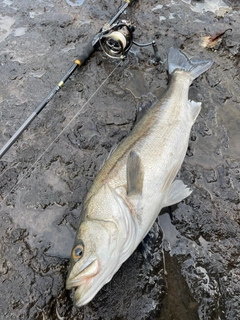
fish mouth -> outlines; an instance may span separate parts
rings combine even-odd
[[[69,290],[73,288],[77,288],[76,289],[74,297],[75,305],[78,307],[82,306],[88,303],[95,295],[97,293],[92,286],[92,281],[94,277],[95,276],[99,273],[100,269],[100,265],[97,259],[93,259],[95,260],[88,260],[79,270],[77,275],[75,276],[70,273],[69,277],[67,280],[66,285],[66,289]]]
[[[92,262],[92,260],[88,261],[79,269],[78,274],[77,276],[71,276],[71,272],[68,279],[67,280],[66,285],[66,289],[69,290],[76,287],[86,286],[95,275],[98,274],[99,270],[100,270],[99,265],[99,263],[97,259],[93,260]]]

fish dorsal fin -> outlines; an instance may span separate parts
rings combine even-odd
[[[143,182],[144,175],[141,160],[137,153],[135,151],[131,151],[128,156],[127,163],[127,195],[129,196],[136,195],[140,195],[142,194]]]
[[[194,123],[196,119],[201,110],[201,102],[196,102],[192,100],[189,100],[188,103],[191,113],[193,121]]]
[[[171,185],[169,190],[166,195],[166,197],[164,201],[164,206],[170,206],[179,202],[190,195],[192,191],[180,180],[175,180]]]

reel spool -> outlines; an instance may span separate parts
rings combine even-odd
[[[133,25],[129,22],[125,20],[121,20],[112,26],[107,25],[103,28],[99,34],[98,39],[101,47],[104,53],[111,58],[118,59],[124,59],[131,48],[133,44],[140,47],[144,47],[152,45],[155,57],[155,62],[159,62],[161,60],[159,55],[157,46],[155,40],[149,43],[143,44],[136,43],[133,39],[133,33],[135,29]]]
[[[99,42],[102,49],[105,53],[109,57],[117,59],[121,59],[125,58],[133,43],[133,36],[134,28],[131,24],[124,20],[122,20],[114,25],[110,28],[100,33]]]

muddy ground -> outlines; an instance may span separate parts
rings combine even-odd
[[[132,19],[136,27],[135,40],[141,43],[149,42],[155,37],[163,63],[154,65],[151,48],[141,49],[133,47],[124,63],[109,59],[100,51],[96,52],[85,66],[77,71],[28,129],[0,161],[1,174],[0,187],[1,212],[0,217],[0,320],[33,319],[37,320],[58,319],[142,319],[161,320],[224,319],[235,320],[240,319],[240,230],[239,222],[240,156],[240,84],[239,80],[240,58],[240,9],[238,0],[212,1],[189,1],[152,0],[140,1],[122,16]],[[215,63],[209,71],[194,81],[190,89],[190,98],[202,102],[202,111],[192,129],[187,155],[179,175],[193,191],[189,197],[178,205],[163,211],[145,240],[109,283],[97,295],[91,303],[80,309],[75,308],[72,301],[73,293],[65,291],[65,282],[69,258],[77,223],[83,200],[101,165],[111,149],[128,134],[137,118],[138,111],[158,99],[167,87],[168,80],[165,61],[170,46],[180,47],[186,54],[213,58]],[[116,13],[123,1],[87,0],[80,6],[78,1],[57,1],[3,0],[0,4],[0,60],[1,64],[0,109],[0,149],[67,71],[85,43]],[[200,45],[202,37],[212,35],[230,28],[211,50]]]

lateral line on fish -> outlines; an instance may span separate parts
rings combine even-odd
[[[72,118],[57,136],[49,145],[44,151],[30,167],[26,171],[26,172],[17,182],[3,198],[0,202],[0,207],[3,203],[8,197],[15,189],[21,182],[30,172],[30,170],[35,169],[35,166],[56,141],[65,131],[72,123],[82,111],[89,102],[98,92],[103,86],[115,71],[119,66],[121,64],[121,60],[110,73],[107,77],[100,85],[95,91],[89,98],[82,106],[79,110]]]
[[[150,111],[151,115],[146,118],[144,116],[136,125],[137,127],[137,131],[134,130],[136,127],[133,128],[125,139],[123,149],[118,149],[114,150],[111,155],[113,155],[116,151],[120,154],[116,156],[114,161],[110,162],[104,164],[105,166],[99,170],[102,171],[101,176],[95,178],[95,184],[93,189],[91,185],[91,187],[88,192],[84,201],[86,205],[93,195],[99,190],[99,186],[101,186],[104,180],[105,180],[111,175],[112,171],[116,168],[116,164],[123,159],[126,155],[128,153],[132,150],[137,141],[146,136],[153,127],[154,122],[157,121],[156,113],[160,111],[154,106]],[[167,104],[168,97],[163,104],[161,110],[163,110],[165,103]],[[167,128],[165,133],[169,134],[171,127]],[[164,141],[164,134],[162,138]],[[164,96],[163,99],[164,101]]]

